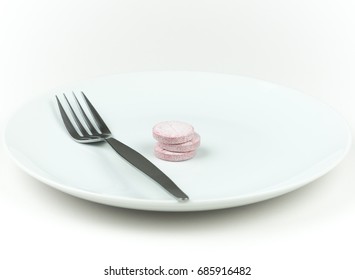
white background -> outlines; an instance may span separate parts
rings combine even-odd
[[[355,15],[355,3],[351,0],[328,1],[312,0],[290,1],[272,0],[262,1],[192,0],[68,1],[6,1],[0,0],[0,130],[3,131],[7,120],[22,104],[36,96],[70,82],[124,72],[148,70],[194,70],[246,75],[293,87],[327,102],[345,116],[353,130],[355,123]],[[9,158],[1,145],[0,153],[0,279],[119,279],[103,275],[103,270],[109,266],[150,267],[158,266],[196,269],[201,266],[252,266],[252,276],[244,279],[354,279],[355,225],[355,147],[338,167],[327,175],[299,190],[281,197],[257,204],[226,210],[192,213],[157,213],[129,210],[100,205],[75,198],[52,189],[25,174]],[[199,279],[191,275],[186,277],[151,277],[148,279]],[[239,279],[225,275],[219,279]]]

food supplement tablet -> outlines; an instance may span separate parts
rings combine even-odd
[[[165,144],[179,144],[184,143],[189,141],[193,138],[194,134],[194,129],[191,125],[184,122],[176,121],[164,121],[166,122],[161,122],[157,124],[153,127],[153,137],[159,142]]]
[[[159,142],[158,143],[159,147],[165,150],[173,152],[187,152],[196,150],[200,145],[200,135],[196,133],[194,133],[194,135],[192,139],[191,140],[184,143],[178,144],[167,144]]]
[[[155,147],[154,151],[156,157],[163,160],[176,162],[180,161],[184,161],[190,159],[194,157],[196,153],[196,150],[187,152],[180,153],[178,152],[173,152],[162,149],[158,144]]]

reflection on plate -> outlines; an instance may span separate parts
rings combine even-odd
[[[332,169],[343,159],[350,147],[351,137],[346,123],[332,108],[295,90],[259,80],[230,75],[194,72],[142,72],[105,77],[68,86],[54,91],[25,105],[10,121],[5,132],[5,142],[10,154],[20,167],[37,179],[57,189],[75,196],[100,203],[127,208],[163,211],[193,211],[234,207],[264,200],[290,192],[320,177]],[[71,139],[64,128],[56,107],[54,94],[81,90],[85,92],[107,123],[115,137],[140,152],[172,178],[191,198],[188,202],[178,202],[153,181],[127,163],[105,144],[81,145]],[[153,125],[163,120],[179,120],[191,123],[200,134],[202,142],[196,157],[184,162],[166,162],[153,157],[154,142],[151,132]]]

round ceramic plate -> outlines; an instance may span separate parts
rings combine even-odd
[[[230,75],[193,72],[144,72],[111,76],[74,84],[54,91],[25,105],[9,122],[5,134],[5,143],[12,157],[22,169],[39,180],[59,190],[81,198],[105,204],[127,208],[162,211],[194,211],[234,207],[264,200],[290,192],[320,177],[336,166],[344,157],[349,150],[351,139],[348,127],[342,118],[329,106],[294,90],[270,83],[249,78]],[[186,202],[178,202],[156,183],[126,162],[106,144],[80,144],[72,140],[64,127],[56,106],[55,95],[65,92],[69,94],[73,91],[84,91],[110,128],[115,137],[144,155],[168,175],[191,199]],[[155,142],[152,136],[152,128],[156,123],[166,120],[177,120],[190,123],[201,136],[201,145],[193,159],[182,162],[168,162],[155,158],[153,153]]]

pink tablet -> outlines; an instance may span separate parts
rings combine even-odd
[[[194,133],[193,137],[191,140],[184,143],[178,144],[167,144],[159,142],[158,141],[158,146],[163,149],[168,151],[175,152],[187,152],[195,150],[200,146],[200,138],[199,134],[195,133]]]
[[[168,161],[173,161],[175,162],[180,161],[184,161],[190,159],[194,157],[196,153],[196,150],[191,151],[182,153],[177,152],[173,152],[169,151],[163,149],[157,144],[154,151],[157,158]]]
[[[194,134],[194,128],[189,124],[183,122],[177,121],[167,121],[156,124],[153,128],[153,137],[161,143],[166,144],[179,144],[184,143],[189,141],[193,138]]]

